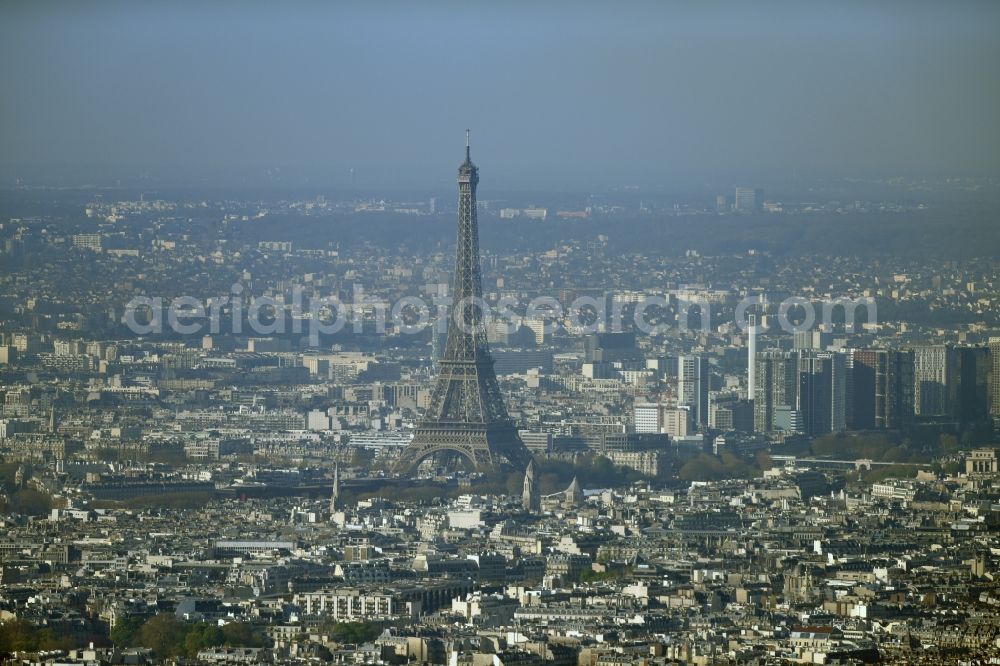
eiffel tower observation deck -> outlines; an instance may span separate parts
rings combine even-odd
[[[476,196],[478,169],[470,159],[469,134],[466,130],[466,158],[457,171],[459,188],[457,246],[452,307],[444,356],[439,361],[439,373],[424,420],[417,425],[414,438],[401,454],[399,468],[401,472],[411,471],[424,460],[432,456],[441,461],[458,456],[465,458],[479,471],[494,471],[509,467],[523,472],[532,457],[522,441],[506,409],[494,370],[494,361],[489,350],[483,318]]]

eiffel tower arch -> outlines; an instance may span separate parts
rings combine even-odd
[[[439,363],[439,372],[424,419],[417,425],[414,438],[401,454],[398,468],[401,473],[411,471],[421,462],[431,456],[442,454],[459,454],[481,471],[497,470],[507,466],[524,471],[532,457],[521,440],[507,410],[495,375],[493,359],[489,351],[481,307],[482,293],[476,205],[476,188],[479,180],[477,167],[471,162],[467,130],[465,160],[458,169],[459,198],[456,260],[454,279],[454,301],[444,354]]]

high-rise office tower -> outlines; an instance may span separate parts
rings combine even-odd
[[[754,393],[756,382],[755,377],[756,363],[755,365],[756,353],[757,334],[756,325],[756,315],[749,315],[749,323],[747,333],[748,337],[747,376],[747,397],[751,402],[754,398]]]
[[[799,359],[799,385],[798,408],[802,416],[803,430],[809,436],[841,431],[846,428],[845,416],[846,412],[846,364],[844,354],[837,352],[817,352],[801,351]]]
[[[845,362],[845,428],[852,428],[851,424],[855,421],[854,409],[855,405],[855,392],[854,359],[853,350],[848,349],[843,351]]]
[[[990,415],[995,419],[1000,419],[1000,337],[991,337],[989,340],[989,346],[991,357],[991,373],[989,397],[990,399]]]
[[[955,415],[959,370],[958,354],[951,345],[927,345],[914,347],[914,414],[921,417],[951,417]]]
[[[853,382],[851,419],[847,426],[853,429],[896,429],[906,424],[913,417],[913,352],[881,349],[853,350],[853,365],[851,372]]]
[[[672,437],[687,437],[694,428],[692,408],[686,405],[680,406],[672,406],[656,403],[635,403],[633,414],[633,427],[636,434],[666,434]]]
[[[633,426],[636,433],[662,433],[661,405],[654,403],[635,403],[633,409]]]
[[[774,415],[778,406],[797,410],[798,375],[797,354],[774,349],[757,352],[755,362],[754,410],[754,431],[767,432],[774,430]]]
[[[678,384],[677,399],[678,405],[689,405],[693,411],[695,423],[701,426],[707,426],[709,413],[709,393],[710,375],[708,359],[704,357],[688,355],[678,357],[677,385]]]
[[[763,190],[759,189],[744,187],[737,187],[735,190],[735,202],[734,207],[737,212],[753,212],[762,209],[764,195]]]
[[[745,399],[740,399],[738,395],[734,393],[716,395],[712,400],[709,418],[709,427],[719,430],[749,432],[753,432],[753,402]]]
[[[887,415],[886,421],[889,428],[899,428],[911,422],[914,416],[915,355],[911,350],[900,350],[895,353],[891,367],[895,374],[895,385],[896,391],[893,402],[894,412]]]
[[[457,244],[453,294],[455,302],[443,357],[438,362],[438,376],[425,417],[416,428],[414,438],[401,454],[400,470],[409,470],[432,455],[457,455],[466,458],[478,469],[498,469],[504,460],[517,469],[524,470],[531,460],[531,455],[521,440],[508,413],[495,375],[493,359],[489,351],[480,303],[482,299],[476,196],[478,169],[471,161],[467,134],[465,160],[458,169],[459,190]]]
[[[880,413],[884,416],[886,406],[888,350],[874,349],[857,349],[852,351],[849,372],[852,377],[852,387],[851,406],[848,417],[848,427],[857,430],[866,430],[885,427],[876,425]]]
[[[989,387],[992,364],[990,348],[981,346],[960,347],[956,351],[959,364],[958,376],[957,401],[955,412],[958,418],[963,422],[972,422],[985,418],[989,415]]]
[[[804,331],[796,331],[793,335],[793,348],[797,350],[806,349],[825,349],[832,343],[833,337],[832,333],[818,330],[806,330]]]

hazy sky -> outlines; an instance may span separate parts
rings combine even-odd
[[[856,173],[912,171],[998,173],[1000,163],[1000,2],[732,2],[721,3],[370,2],[198,2],[5,2],[0,3],[0,159],[5,169],[95,166],[123,172],[170,169],[197,172],[273,169],[318,174],[343,183],[347,169],[426,185],[458,165],[466,126],[473,129],[474,154],[486,173],[510,186],[534,183],[659,178],[679,173],[750,173],[769,169]]]

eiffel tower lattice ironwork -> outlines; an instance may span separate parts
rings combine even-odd
[[[521,440],[505,406],[494,370],[494,361],[489,351],[484,323],[476,203],[478,169],[471,161],[467,129],[466,134],[466,156],[458,171],[459,194],[457,248],[454,281],[454,299],[444,356],[438,361],[439,373],[424,420],[417,425],[414,438],[401,454],[399,466],[401,471],[411,470],[422,461],[435,454],[457,454],[466,458],[479,470],[498,470],[506,463],[523,472],[532,456]]]

